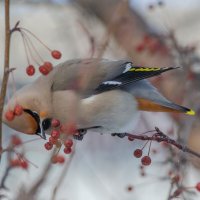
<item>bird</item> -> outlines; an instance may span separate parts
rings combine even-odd
[[[89,130],[102,133],[111,133],[121,134],[132,131],[138,118],[139,111],[164,112],[170,112],[183,113],[188,115],[192,115],[196,114],[193,110],[174,103],[163,96],[147,79],[178,68],[179,67],[151,67],[135,66],[131,60],[112,60],[106,59],[92,58],[90,59],[74,59],[66,61],[55,66],[51,72],[47,76],[42,75],[34,81],[18,90],[8,102],[4,109],[3,122],[17,131],[31,135],[38,135],[44,139],[51,129],[51,119],[58,119],[63,125],[73,120],[76,122],[78,132],[81,140],[85,133]],[[9,110],[13,110],[16,104],[23,106],[23,113],[12,120],[8,120],[4,114]]]

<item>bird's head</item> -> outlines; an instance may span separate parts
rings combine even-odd
[[[51,120],[49,116],[48,117],[48,112],[44,111],[44,109],[41,109],[42,105],[41,106],[40,96],[39,98],[40,93],[34,91],[29,89],[29,87],[27,88],[23,88],[16,93],[8,102],[6,106],[4,107],[3,118],[3,122],[13,129],[20,132],[31,135],[38,135],[44,139],[46,139],[45,132],[46,130],[50,128],[51,124]],[[15,115],[15,111],[16,105],[20,105],[22,112]],[[14,118],[12,115],[14,112]]]

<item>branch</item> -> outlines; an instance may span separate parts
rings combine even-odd
[[[4,64],[4,71],[2,83],[0,97],[0,149],[2,149],[2,120],[3,108],[5,100],[7,87],[8,80],[9,74],[9,69],[10,45],[10,0],[5,0],[5,47]]]
[[[57,183],[53,190],[52,200],[55,200],[56,199],[56,195],[58,190],[67,174],[71,164],[74,154],[74,153],[73,151],[69,158],[64,167],[62,173],[61,173]]]
[[[5,183],[8,177],[10,170],[11,172],[12,167],[10,166],[7,167],[2,179],[0,184],[0,188],[8,189],[7,188],[7,186],[6,188]]]
[[[186,146],[178,143],[178,142],[172,139],[165,134],[161,131],[160,132],[159,128],[155,127],[155,132],[152,136],[148,136],[143,134],[138,135],[127,133],[126,133],[123,135],[133,140],[135,139],[140,140],[155,141],[159,143],[162,142],[164,142],[173,146],[174,146],[180,150],[184,152],[186,152],[190,154],[199,158],[200,158],[200,154],[192,150]],[[112,136],[118,135],[117,133],[113,133]],[[151,132],[153,131],[149,131],[147,132]]]

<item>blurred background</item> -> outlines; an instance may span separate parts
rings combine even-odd
[[[150,80],[168,98],[177,103],[194,109],[197,113],[195,117],[161,113],[141,112],[140,118],[134,132],[138,134],[158,127],[165,133],[183,143],[188,145],[194,150],[200,153],[200,139],[199,108],[200,92],[199,88],[200,82],[200,60],[199,56],[200,28],[200,0],[175,1],[171,0],[132,0],[128,1],[112,0],[95,1],[91,0],[11,0],[10,11],[12,28],[20,20],[20,26],[26,28],[32,32],[52,49],[59,49],[62,53],[62,59],[56,62],[51,59],[47,50],[33,39],[38,51],[44,60],[49,60],[55,64],[74,58],[87,58],[99,56],[113,60],[124,59],[130,59],[137,65],[153,67],[180,66],[182,68]],[[171,169],[175,175],[181,175],[180,186],[194,186],[200,179],[199,169],[200,165],[199,160],[187,154],[166,148],[159,144],[152,143],[152,150],[156,150],[156,154],[152,152],[152,165],[145,168],[145,173],[141,172],[140,161],[133,156],[133,150],[142,147],[144,143],[137,141],[131,142],[127,140],[96,133],[86,134],[83,141],[77,142],[74,155],[64,176],[64,180],[58,189],[55,200],[80,200],[84,199],[91,200],[164,200],[169,199],[169,194],[172,178],[169,174]],[[23,145],[26,157],[30,162],[29,170],[13,169],[5,182],[9,191],[1,191],[10,199],[15,199],[21,190],[28,190],[42,176],[44,168],[51,154],[43,148],[44,141],[38,140]],[[35,80],[41,74],[37,73],[34,77],[27,77],[25,69],[28,65],[21,36],[17,32],[12,35],[10,67],[17,68],[13,73],[17,89]],[[37,200],[52,199],[53,190],[63,170],[63,166],[56,165],[51,168],[46,180],[39,189],[36,195]],[[0,48],[0,65],[3,66],[4,34],[4,1],[0,1]],[[4,126],[3,135],[3,147],[7,145],[10,137],[16,132]],[[179,199],[191,199],[198,200],[200,196],[197,192],[191,193],[185,192]],[[3,154],[0,172],[1,179],[5,173],[7,162],[6,154]],[[10,75],[8,91],[8,96],[13,95],[13,80]],[[17,133],[25,141],[36,138]],[[3,71],[2,66],[0,72],[1,80]]]

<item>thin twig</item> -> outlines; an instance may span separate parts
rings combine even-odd
[[[8,177],[9,173],[11,170],[12,168],[13,170],[13,167],[9,165],[6,169],[6,170],[3,176],[0,184],[0,188],[7,189],[5,185],[5,183]]]
[[[56,147],[53,151],[50,159],[44,168],[42,173],[38,179],[37,179],[36,183],[32,185],[32,187],[27,191],[23,189],[25,188],[21,187],[20,190],[20,192],[19,192],[17,197],[14,199],[19,200],[25,200],[29,199],[34,200],[36,195],[37,195],[38,191],[44,183],[46,180],[47,176],[48,176],[52,166],[52,159],[55,154],[56,150]]]
[[[56,198],[56,196],[57,192],[63,181],[66,176],[66,175],[69,170],[70,166],[72,162],[72,160],[74,156],[74,153],[76,152],[73,151],[66,163],[63,169],[62,173],[61,173],[56,185],[55,186],[53,190],[52,200],[55,200]]]
[[[4,71],[2,83],[0,97],[0,149],[2,149],[2,120],[3,108],[5,100],[6,94],[7,86],[9,75],[9,67],[10,49],[10,0],[5,0],[5,47],[4,64]],[[0,159],[1,161],[1,157],[0,155]]]
[[[55,148],[54,150],[50,160],[45,167],[42,174],[37,181],[31,188],[28,192],[27,195],[27,199],[33,199],[33,198],[36,194],[41,185],[44,183],[47,177],[47,176],[49,173],[52,166],[52,159],[55,154],[56,150]]]

